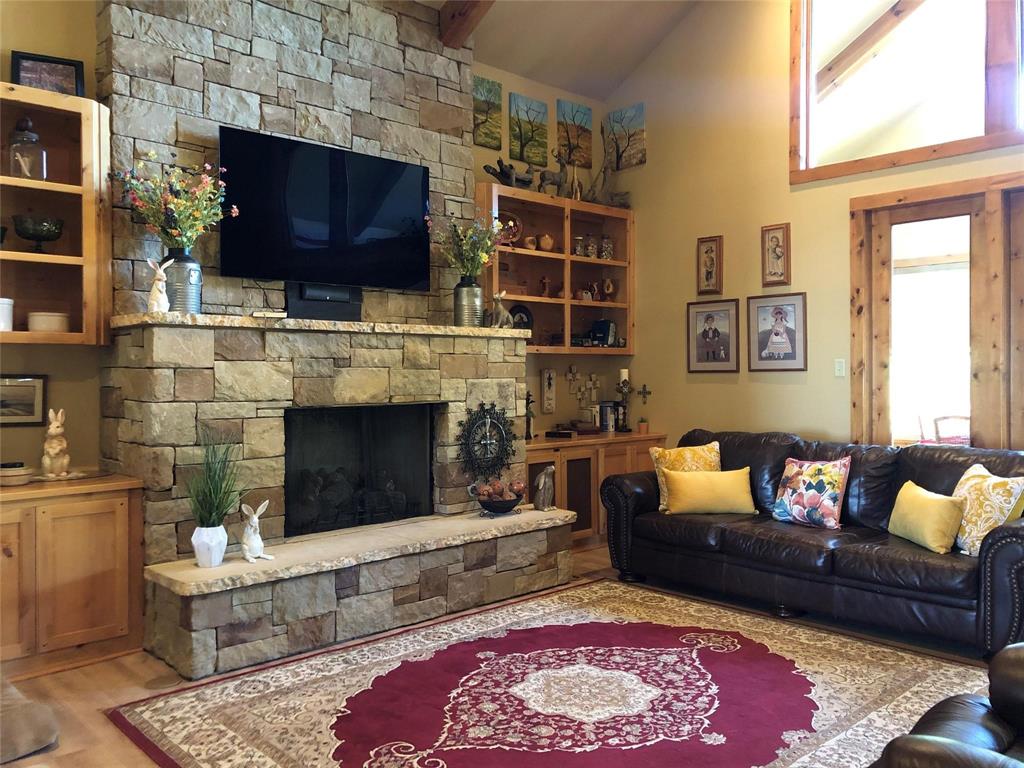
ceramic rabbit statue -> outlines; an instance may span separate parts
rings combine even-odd
[[[42,473],[48,477],[62,477],[67,475],[70,464],[70,457],[67,450],[68,444],[64,433],[65,411],[61,408],[57,413],[51,408],[48,413],[49,419],[41,462]]]
[[[247,504],[242,503],[241,508],[245,519],[245,523],[241,539],[241,550],[245,560],[252,563],[259,559],[273,560],[275,557],[264,552],[264,546],[259,527],[259,517],[265,512],[269,505],[269,500],[264,500],[255,511]]]
[[[496,328],[510,328],[514,327],[514,321],[509,311],[503,306],[502,301],[506,295],[506,291],[501,291],[493,295],[493,302],[491,327]]]
[[[166,284],[167,278],[165,270],[174,263],[173,259],[168,261],[162,265],[155,260],[151,258],[146,260],[154,271],[154,276],[147,303],[147,311],[151,313],[156,312],[169,312],[169,301],[166,290]]]

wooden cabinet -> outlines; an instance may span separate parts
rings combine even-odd
[[[577,512],[577,520],[573,527],[573,538],[585,538],[605,533],[606,528],[603,507],[600,502],[599,491],[601,482],[610,475],[653,470],[653,463],[649,454],[650,447],[664,447],[666,437],[663,433],[642,435],[627,433],[568,439],[536,439],[527,443],[527,474],[529,481],[528,495],[532,495],[536,478],[546,467],[554,467],[555,506]]]
[[[110,476],[96,479],[35,484],[0,490],[0,598],[0,660],[18,660],[15,667],[5,664],[8,673],[38,673],[136,649],[141,641],[142,605],[141,483],[130,477]]]

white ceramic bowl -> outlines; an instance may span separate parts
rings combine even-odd
[[[50,312],[30,312],[28,315],[28,330],[35,332],[67,332],[69,329],[69,315],[66,313]]]
[[[15,486],[28,484],[31,478],[36,472],[35,468],[27,467],[17,467],[15,468],[0,468],[0,486]]]

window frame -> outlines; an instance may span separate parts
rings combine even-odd
[[[985,131],[983,135],[811,167],[808,162],[810,100],[814,95],[808,86],[814,77],[810,55],[810,11],[812,0],[790,0],[790,123],[789,178],[791,185],[841,177],[1000,148],[1024,144],[1024,128],[1018,125],[1018,97],[1022,75],[1020,0],[986,0]],[[898,15],[900,6],[909,0],[896,0],[886,13]]]

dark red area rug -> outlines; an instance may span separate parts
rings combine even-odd
[[[985,671],[700,602],[609,581],[566,588],[293,661],[269,666],[118,708],[110,718],[160,766],[187,768],[338,768],[629,768],[867,765],[893,735],[904,732],[929,705],[947,694],[983,688]]]

